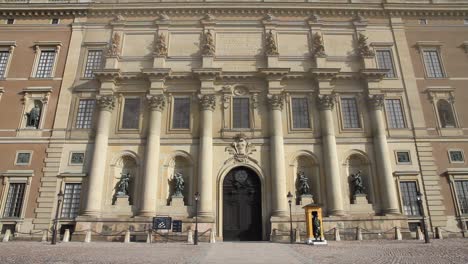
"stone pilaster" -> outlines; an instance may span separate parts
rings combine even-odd
[[[373,95],[369,95],[368,106],[369,104],[372,127],[375,158],[377,164],[377,168],[382,198],[383,212],[387,214],[399,214],[398,203],[398,198],[395,183],[392,172],[391,162],[385,128],[385,121],[383,115],[384,95],[380,94]]]
[[[268,100],[270,107],[270,164],[272,179],[272,216],[283,217],[288,216],[287,207],[286,172],[285,166],[284,147],[282,112],[284,101],[284,95],[280,94],[268,94]]]
[[[318,94],[317,101],[320,113],[320,118],[322,133],[323,154],[325,166],[327,192],[328,208],[328,214],[336,216],[344,215],[342,194],[340,173],[339,170],[339,164],[336,143],[335,130],[333,116],[333,108],[336,100],[334,94]]]
[[[98,120],[94,147],[91,168],[89,177],[86,203],[84,208],[83,215],[88,216],[97,217],[101,215],[102,196],[104,184],[104,177],[107,153],[109,132],[111,116],[115,105],[115,98],[113,95],[97,96],[98,116]]]
[[[158,167],[159,163],[160,143],[161,121],[162,112],[163,112],[166,105],[166,97],[161,93],[160,95],[147,95],[147,103],[149,110],[149,124],[147,138],[147,142],[145,150],[144,179],[143,180],[142,200],[139,215],[142,216],[155,216],[156,210],[157,191],[158,189],[157,185],[159,168]]]

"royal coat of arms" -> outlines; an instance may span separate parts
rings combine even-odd
[[[250,160],[255,163],[259,163],[256,160],[250,157],[251,154],[256,151],[255,147],[251,144],[253,143],[248,142],[244,135],[240,134],[240,135],[236,136],[234,141],[230,146],[226,147],[225,151],[230,152],[228,153],[234,156],[229,159],[224,163],[227,163],[231,161],[237,162],[246,163]]]

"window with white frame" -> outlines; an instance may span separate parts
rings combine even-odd
[[[341,98],[341,108],[342,112],[343,128],[359,128],[361,127],[359,117],[357,102],[355,98]]]
[[[55,61],[56,54],[56,50],[54,49],[44,49],[40,51],[39,59],[37,63],[37,67],[35,77],[38,78],[48,78],[53,77],[53,72]]]
[[[175,97],[173,100],[173,109],[172,128],[175,129],[189,129],[190,127],[190,98],[188,97]]]
[[[385,110],[386,110],[388,126],[391,128],[405,128],[406,126],[400,99],[385,99]]]
[[[0,78],[4,78],[5,76],[8,63],[10,55],[10,51],[8,51],[0,50]]]
[[[64,218],[70,219],[74,218],[78,215],[79,211],[80,203],[81,187],[81,183],[66,183],[64,189],[64,193],[63,204],[62,208],[61,217]]]
[[[233,107],[232,111],[233,123],[233,128],[250,128],[250,107],[249,98],[239,97],[234,97],[233,100]]]
[[[7,198],[6,201],[3,217],[8,218],[20,218],[24,200],[24,199],[26,187],[26,183],[10,183],[9,185]]]
[[[448,154],[450,163],[465,163],[464,156],[463,150],[460,149],[456,150],[455,150],[451,149],[453,150],[448,150]]]
[[[123,108],[122,115],[121,128],[124,129],[137,129],[139,128],[140,120],[140,98],[125,98]]]
[[[80,99],[78,105],[75,127],[79,129],[88,129],[92,127],[94,111],[96,102],[95,99]]]
[[[417,199],[418,190],[416,181],[401,181],[400,184],[400,189],[402,201],[403,213],[408,216],[420,216],[421,214],[419,206]]]
[[[440,56],[439,51],[438,49],[425,49],[422,51],[423,55],[424,64],[425,68],[427,77],[432,78],[444,78],[445,76],[442,65]]]
[[[395,70],[393,62],[392,52],[391,49],[378,49],[376,52],[377,65],[379,69],[387,69],[388,71],[385,76],[387,78],[394,78],[396,77]]]
[[[16,154],[15,165],[30,165],[32,156],[32,151],[18,151]]]
[[[307,98],[291,98],[292,118],[293,128],[296,129],[303,129],[310,128],[310,123],[309,114],[308,103]]]
[[[87,58],[84,72],[83,76],[86,78],[94,78],[94,73],[93,75],[94,70],[100,69],[102,64],[102,55],[103,51],[101,50],[88,50]]]

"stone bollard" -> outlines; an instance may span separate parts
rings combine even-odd
[[[210,243],[216,243],[215,234],[215,230],[214,232],[212,228],[211,230],[210,233]]]
[[[188,234],[187,241],[188,244],[194,244],[193,232],[190,228],[190,230],[188,230]]]
[[[295,241],[296,243],[300,243],[301,242],[300,233],[300,229],[295,229]]]
[[[402,236],[400,227],[395,227],[395,240],[402,240]]]
[[[87,230],[86,233],[84,241],[86,243],[90,243],[91,241],[91,237],[92,235],[90,230]]]
[[[4,236],[2,242],[8,242],[10,239],[11,234],[11,230],[9,229],[7,229],[4,234]]]
[[[276,236],[276,229],[272,229],[270,236],[270,242],[273,242]]]
[[[65,229],[65,232],[63,237],[62,242],[67,243],[65,242],[69,242],[70,238],[70,233],[69,229]]]
[[[334,237],[335,241],[341,241],[340,233],[339,228],[335,227],[334,230]]]
[[[358,227],[356,229],[356,240],[360,240],[359,241],[363,240],[362,235],[361,229],[362,228]]]
[[[147,238],[146,243],[147,243],[151,244],[152,242],[152,234],[151,230],[148,230],[147,233]]]
[[[125,234],[124,243],[130,243],[130,232],[128,229]]]
[[[41,242],[47,242],[48,230],[43,230],[42,239],[41,237]]]
[[[416,233],[416,239],[419,240],[424,240],[424,237],[420,228],[418,226]]]
[[[439,239],[443,239],[443,236],[441,227],[436,227],[436,238]]]

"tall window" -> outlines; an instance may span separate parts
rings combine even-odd
[[[249,104],[249,98],[234,98],[233,101],[233,128],[248,128],[250,127]]]
[[[360,124],[358,111],[356,99],[354,98],[341,98],[341,103],[343,119],[343,128],[360,128]]]
[[[0,51],[0,78],[1,78],[5,77],[5,73],[8,62],[9,57],[10,53],[9,51]]]
[[[385,105],[387,116],[388,124],[390,128],[404,128],[406,127],[405,123],[402,109],[401,105],[401,101],[398,99],[386,99],[385,101]]]
[[[405,215],[412,216],[417,216],[421,215],[417,199],[417,186],[415,181],[403,181],[401,182],[400,183],[400,189],[402,197],[403,207],[403,212]]]
[[[56,51],[54,50],[41,50],[39,59],[37,67],[36,76],[38,78],[47,78],[52,77],[52,72],[55,60]]]
[[[444,73],[442,67],[438,50],[432,49],[434,50],[425,50],[423,51],[423,55],[424,63],[427,75],[430,78],[442,78],[444,77]]]
[[[396,77],[393,62],[391,50],[377,50],[376,55],[378,67],[380,69],[386,69],[389,71],[385,74],[387,78],[394,78]]]
[[[102,56],[102,50],[89,50],[88,53],[84,75],[85,78],[92,78],[94,77],[93,72],[94,70],[99,69],[101,68]]]
[[[94,112],[95,104],[95,100],[93,99],[80,99],[78,109],[76,121],[76,128],[83,129],[88,129],[92,127],[93,116]]]
[[[6,217],[15,217],[17,218],[21,216],[21,212],[23,203],[26,184],[24,183],[10,183],[6,203],[4,214],[3,216]]]
[[[456,192],[460,208],[461,213],[464,214],[468,214],[468,180],[465,180],[461,181],[455,181]]]
[[[74,218],[78,215],[79,211],[80,201],[81,187],[81,183],[67,183],[66,185],[65,183],[64,197],[61,215],[62,218],[67,218],[69,219]]]
[[[310,128],[308,107],[307,98],[292,98],[291,100],[292,106],[293,124],[293,128]]]
[[[122,128],[125,129],[138,129],[139,127],[140,113],[140,98],[125,98],[122,121]]]
[[[437,108],[441,127],[444,128],[451,128],[455,127],[455,118],[453,113],[451,104],[447,101],[442,99],[437,102]]]
[[[189,129],[190,127],[190,98],[174,98],[173,114],[172,127],[172,128],[177,129]]]

